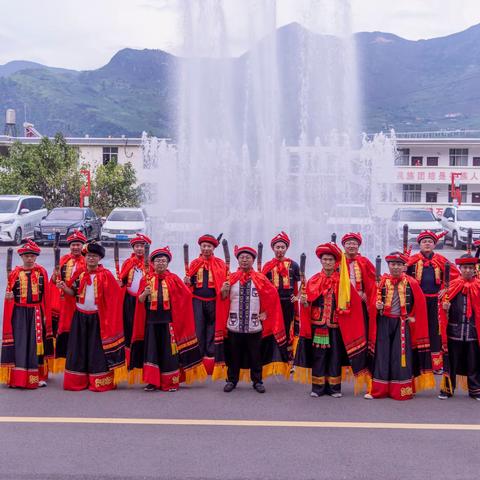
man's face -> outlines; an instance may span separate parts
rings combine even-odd
[[[205,242],[201,242],[200,247],[201,255],[206,258],[207,258],[212,256],[214,251],[214,247],[211,243]]]
[[[143,256],[145,252],[145,247],[144,243],[135,243],[133,247],[134,254],[139,257]]]
[[[79,242],[73,242],[69,244],[70,250],[70,251],[72,255],[77,257],[81,255],[82,250],[83,246],[83,243]]]
[[[333,272],[335,267],[336,261],[335,257],[333,255],[329,254],[323,254],[320,259],[323,269],[327,272]]]
[[[471,280],[475,275],[475,265],[460,265],[460,271],[463,279],[467,280]]]
[[[238,257],[238,261],[239,267],[243,270],[249,270],[252,268],[254,261],[254,257],[251,255],[247,253],[241,253]]]
[[[85,255],[86,265],[91,269],[95,269],[98,265],[101,259],[101,258],[98,254],[89,252]]]
[[[162,255],[163,256],[158,256],[154,258],[153,265],[155,273],[159,274],[164,272],[167,270],[169,262],[168,258],[166,256]]]
[[[427,254],[432,252],[435,246],[433,239],[427,237],[427,238],[422,239],[420,242],[420,251]]]
[[[34,254],[29,253],[22,255],[22,259],[24,268],[29,269],[33,268],[33,267],[35,264],[37,256]]]
[[[283,242],[278,242],[274,244],[273,249],[274,253],[276,258],[280,259],[284,257],[287,250],[287,245]]]
[[[353,257],[358,254],[359,248],[359,244],[357,240],[351,239],[346,241],[344,245],[346,254]]]
[[[404,263],[395,261],[393,262],[388,262],[388,265],[390,273],[393,277],[399,277],[404,271],[404,267],[405,267]]]

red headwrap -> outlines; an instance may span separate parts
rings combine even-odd
[[[338,260],[339,262],[342,256],[342,252],[338,246],[334,243],[333,242],[329,242],[327,243],[321,244],[316,248],[315,252],[318,258],[320,258],[325,254],[329,254],[334,256],[337,262]]]
[[[455,259],[455,263],[458,265],[476,265],[479,261],[479,259],[478,258],[473,256],[468,256],[466,255],[459,258]]]
[[[169,263],[171,261],[173,256],[168,246],[162,248],[160,248],[153,251],[150,255],[150,261],[153,262],[156,257],[161,256],[165,256],[169,259]]]
[[[130,240],[130,242],[129,242],[132,247],[136,244],[139,243],[144,243],[151,244],[152,242],[152,240],[147,236],[141,233],[137,233],[135,237]]]
[[[399,252],[393,252],[385,257],[386,262],[398,262],[406,264],[408,261],[408,256],[403,253]]]
[[[360,246],[362,243],[362,238],[361,233],[357,232],[349,232],[344,235],[341,240],[341,244],[344,245],[349,240],[356,240]]]
[[[271,241],[271,245],[272,249],[276,243],[281,242],[285,243],[286,247],[288,248],[290,245],[290,240],[287,234],[283,231],[274,237],[273,237]]]
[[[25,254],[34,254],[38,256],[40,254],[41,250],[39,246],[33,241],[29,239],[26,243],[17,249],[17,253],[21,256]]]
[[[247,246],[237,247],[239,246],[235,245],[234,250],[234,254],[237,260],[241,253],[247,253],[253,256],[254,260],[257,256],[257,254],[256,250],[251,247]]]
[[[205,235],[200,236],[198,240],[198,244],[200,245],[205,242],[211,244],[215,248],[219,245],[219,241],[214,236],[209,234],[205,234]]]
[[[67,238],[67,244],[69,244],[75,242],[84,243],[82,244],[87,243],[87,239],[85,235],[80,231],[78,230],[74,230],[74,232],[68,237]]]
[[[441,232],[437,235],[435,232],[428,230],[423,230],[417,237],[416,241],[419,243],[424,239],[426,238],[430,238],[434,241],[435,245],[442,237],[446,235],[447,231]]]

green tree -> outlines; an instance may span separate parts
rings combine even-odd
[[[10,149],[7,156],[0,156],[0,194],[21,194],[38,195],[44,198],[48,209],[60,206],[78,206],[80,189],[83,181],[78,169],[78,150],[74,147],[68,145],[61,134],[57,134],[52,140],[44,136],[38,145],[26,145],[16,141]]]
[[[114,207],[136,207],[140,206],[141,200],[141,195],[140,188],[136,186],[136,173],[133,165],[129,162],[122,165],[115,162],[110,162],[105,165],[99,166],[95,171],[92,183],[92,195],[91,204],[98,215],[107,216]]]

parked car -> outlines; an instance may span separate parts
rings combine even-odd
[[[100,240],[102,223],[101,220],[92,209],[88,208],[72,207],[60,207],[52,210],[45,219],[41,221],[39,226],[34,229],[34,237],[37,242],[41,244],[50,243],[54,241],[56,232],[60,232],[60,243],[65,242],[67,237],[75,230],[79,230],[86,236],[88,240]]]
[[[150,227],[149,220],[145,211],[141,208],[115,208],[109,215],[102,227],[101,234],[101,240],[105,242],[112,242],[116,241],[123,242],[128,241],[135,236],[136,233],[142,233],[150,236]]]
[[[23,239],[34,237],[34,228],[39,224],[42,219],[46,217],[48,212],[43,198],[37,196],[15,195],[0,195],[0,242],[11,242],[19,246]]]
[[[403,240],[403,227],[406,223],[409,227],[409,232],[408,239],[409,243],[415,244],[418,234],[423,230],[430,230],[438,234],[444,230],[440,221],[436,218],[431,209],[425,208],[397,208],[392,216],[390,231],[392,235],[392,240],[394,244],[401,243]],[[443,248],[444,244],[444,237],[438,243],[436,248]]]
[[[441,220],[442,225],[445,230],[447,230],[446,241],[451,241],[453,247],[457,249],[466,244],[467,240],[468,229],[472,227],[473,233],[473,240],[478,240],[480,237],[480,207],[464,206],[453,207],[453,206],[445,208]]]

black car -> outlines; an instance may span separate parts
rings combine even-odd
[[[60,208],[54,208],[40,223],[34,230],[34,240],[39,244],[53,243],[56,231],[60,233],[60,243],[65,242],[68,236],[72,234],[74,230],[79,230],[86,236],[88,240],[100,240],[102,222],[92,209],[88,208],[72,207],[62,207]]]

